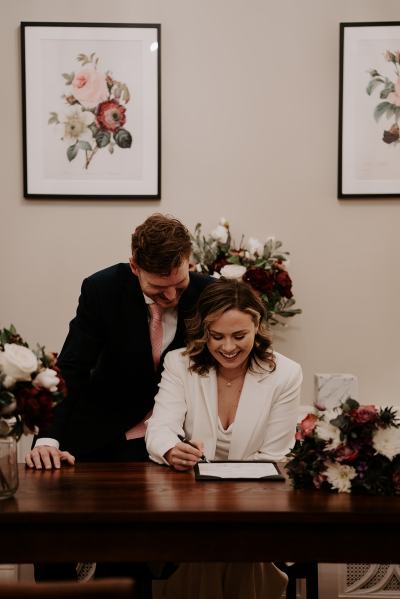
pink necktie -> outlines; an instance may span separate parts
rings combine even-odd
[[[150,337],[152,349],[152,353],[154,365],[155,369],[157,369],[160,361],[161,352],[163,335],[163,329],[162,320],[163,310],[157,303],[153,303],[148,305],[151,313],[150,324]]]
[[[162,321],[163,309],[155,303],[149,304],[150,314],[150,323],[149,325],[150,337],[154,367],[157,370],[160,360],[163,335],[163,328]],[[129,440],[144,437],[145,433],[145,421],[152,415],[152,409],[142,421],[137,424],[125,433],[127,440]]]

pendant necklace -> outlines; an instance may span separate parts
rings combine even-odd
[[[243,373],[241,373],[241,374],[231,379],[227,379],[220,374],[218,374],[219,378],[224,382],[227,387],[231,387],[233,383],[233,382],[237,380],[243,376]]]

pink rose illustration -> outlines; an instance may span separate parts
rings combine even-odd
[[[73,96],[86,108],[93,108],[100,103],[108,99],[108,89],[105,74],[97,71],[92,64],[89,64],[75,75],[72,84]]]

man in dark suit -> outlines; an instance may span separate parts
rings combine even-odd
[[[62,462],[73,464],[76,458],[81,461],[122,461],[147,459],[144,441],[144,422],[151,412],[166,351],[184,346],[185,327],[184,320],[191,314],[201,290],[209,283],[209,278],[189,271],[189,259],[191,251],[190,235],[184,225],[172,217],[154,213],[132,234],[132,255],[128,264],[120,263],[93,274],[83,281],[76,317],[71,321],[69,332],[59,357],[58,364],[67,384],[68,396],[56,409],[54,422],[50,429],[41,431],[34,447],[26,456],[26,464],[33,468],[59,468]],[[149,328],[152,303],[162,309],[162,336],[160,361],[154,364]]]

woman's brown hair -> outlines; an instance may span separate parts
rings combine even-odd
[[[260,363],[267,363],[272,372],[276,366],[275,359],[272,349],[271,336],[265,324],[265,309],[263,303],[248,284],[235,280],[222,278],[204,288],[198,300],[196,314],[190,320],[186,321],[187,333],[187,346],[184,353],[190,357],[191,362],[190,369],[200,375],[208,373],[209,369],[218,365],[209,351],[207,345],[210,324],[229,310],[238,310],[249,314],[257,328],[253,347],[250,353],[248,367],[254,371],[256,366],[262,369],[266,367]]]

